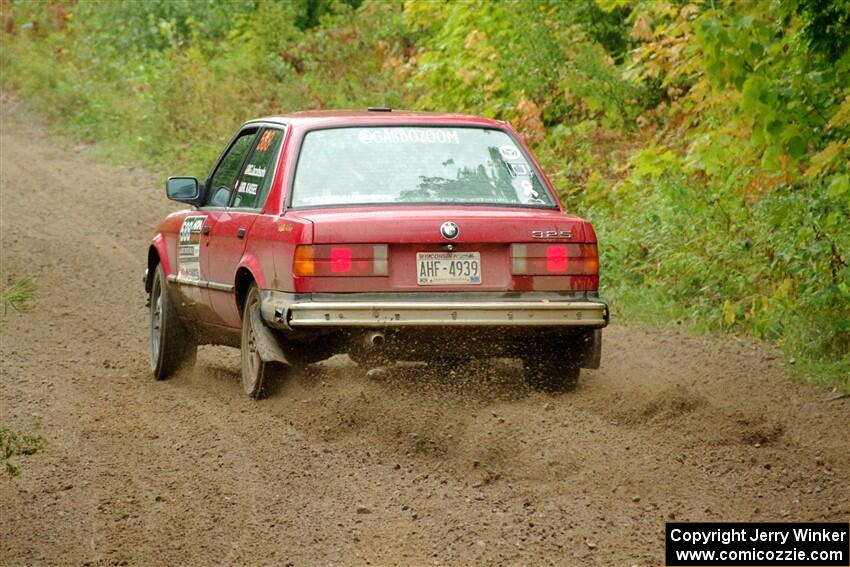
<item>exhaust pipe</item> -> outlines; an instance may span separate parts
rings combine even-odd
[[[385,335],[381,332],[371,332],[364,335],[364,343],[366,347],[377,347],[382,345],[385,340]]]

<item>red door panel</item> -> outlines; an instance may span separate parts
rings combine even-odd
[[[207,295],[210,309],[216,319],[212,323],[237,328],[241,326],[241,317],[238,311],[234,288],[236,271],[244,253],[249,230],[258,216],[255,212],[226,210],[222,211],[210,211],[208,222],[210,226],[208,233],[202,236],[202,245],[204,249],[202,269],[210,283]]]

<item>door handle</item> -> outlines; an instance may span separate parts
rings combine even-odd
[[[209,235],[211,231],[211,225],[204,225],[202,229],[203,234],[205,235]]]
[[[237,238],[242,239],[243,239],[246,233],[246,228],[242,227],[240,227],[237,231],[236,236],[237,234]]]

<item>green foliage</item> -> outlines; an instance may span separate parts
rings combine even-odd
[[[244,118],[305,108],[387,106],[484,114],[512,122],[532,145],[568,207],[592,219],[601,239],[604,292],[618,315],[654,323],[676,319],[701,328],[751,334],[780,344],[806,368],[825,372],[846,384],[850,360],[850,35],[848,3],[837,0],[717,0],[697,3],[617,0],[566,2],[555,0],[407,0],[400,2],[317,0],[150,1],[113,0],[108,2],[53,3],[15,2],[10,7],[0,53],[3,86],[12,87],[79,138],[102,142],[118,154],[179,172],[202,175],[224,143]]]
[[[805,38],[811,49],[823,55],[830,61],[838,61],[850,48],[850,4],[843,0],[798,0],[797,5],[797,12],[803,15],[805,21],[802,30]]]
[[[294,22],[296,26],[303,30],[318,26],[326,16],[333,14],[338,10],[340,6],[344,6],[357,9],[362,3],[362,0],[293,0],[296,8]]]
[[[612,54],[604,48],[606,43],[624,50],[627,36],[614,22],[624,19],[625,9],[603,12],[592,3],[512,1],[486,2],[471,0],[443,3],[426,0],[407,0],[405,12],[411,25],[422,34],[419,43],[422,50],[411,78],[425,92],[416,104],[429,109],[457,109],[507,119],[516,119],[533,142],[543,134],[536,131],[537,126],[528,124],[528,105],[523,105],[524,98],[533,102],[533,108],[545,107],[540,127],[591,117],[600,117],[608,123],[625,127],[636,114],[634,106],[642,88],[622,78],[613,61],[625,53]],[[596,43],[593,38],[602,38],[604,42]]]
[[[29,277],[23,277],[15,280],[7,286],[0,294],[0,304],[2,304],[2,315],[5,316],[9,309],[17,311],[28,311],[32,306],[32,301],[35,290],[35,284],[33,278]]]
[[[5,427],[0,427],[0,458],[8,475],[11,476],[17,476],[20,471],[19,467],[10,461],[10,458],[21,455],[32,455],[42,451],[46,448],[46,443],[45,439],[39,436],[26,435]]]
[[[835,62],[825,58],[805,39],[804,24],[792,11],[777,19],[762,1],[745,5],[729,5],[720,10],[659,12],[655,4],[653,40],[647,41],[633,71],[662,79],[662,85],[675,85],[675,93],[666,104],[666,123],[654,139],[685,161],[671,164],[636,153],[635,172],[650,175],[639,190],[655,210],[658,197],[676,195],[664,187],[669,183],[693,194],[665,210],[663,225],[685,239],[683,243],[667,242],[657,234],[646,244],[648,251],[671,258],[684,252],[691,267],[678,266],[679,279],[668,273],[653,285],[668,285],[669,297],[692,314],[714,326],[745,330],[757,336],[781,342],[789,352],[812,359],[831,360],[845,369],[839,374],[846,383],[850,359],[850,270],[850,202],[846,190],[850,157],[848,110],[850,106],[850,53],[845,49]],[[671,56],[663,42],[684,33],[693,33],[693,40],[683,44],[681,60]],[[687,297],[699,298],[689,307]],[[689,211],[687,204],[701,208]]]
[[[346,5],[337,5],[337,11],[324,17],[322,26],[289,47],[285,58],[291,62],[292,70],[289,81],[298,84],[301,106],[305,108],[326,108],[382,106],[399,107],[403,101],[403,89],[401,76],[395,76],[393,64],[404,60],[405,43],[410,39],[399,5],[384,3],[366,3],[357,11]]]

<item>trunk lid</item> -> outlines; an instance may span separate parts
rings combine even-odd
[[[350,244],[384,244],[388,246],[389,276],[362,278],[314,278],[309,287],[314,291],[354,292],[361,291],[433,292],[438,291],[513,291],[539,289],[571,289],[569,277],[533,277],[513,276],[511,268],[511,244],[539,242],[565,243],[595,242],[595,234],[585,221],[557,210],[524,208],[415,206],[411,207],[351,208],[306,210],[294,213],[313,224],[313,244],[341,245]],[[480,280],[473,283],[430,283],[423,286],[423,260],[429,253],[453,253],[452,258],[481,260],[478,269]],[[445,222],[454,222],[460,231],[454,239],[447,239],[440,231]],[[459,263],[461,269],[468,267]]]
[[[534,242],[533,231],[569,231],[572,238],[557,240],[575,242],[595,241],[585,231],[585,222],[581,219],[553,209],[486,207],[462,208],[456,207],[418,206],[414,207],[398,207],[333,209],[298,211],[296,215],[313,223],[313,244],[378,243],[394,244],[411,243],[461,244],[470,243],[501,243]],[[447,220],[457,224],[460,230],[456,239],[449,241],[440,234],[440,227]]]

